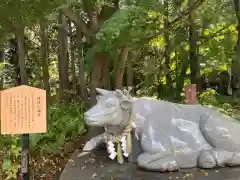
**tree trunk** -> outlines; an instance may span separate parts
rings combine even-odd
[[[59,58],[59,77],[60,83],[59,92],[60,98],[66,100],[65,94],[64,96],[65,91],[70,89],[69,77],[68,66],[69,62],[68,61],[68,32],[67,30],[68,26],[66,18],[61,11],[59,14],[59,54],[58,60]]]
[[[3,68],[6,66],[1,64],[4,63],[4,57],[5,59],[4,54],[4,45],[2,44],[0,44],[0,68],[2,67]],[[4,83],[3,85],[4,82],[4,78],[3,80],[4,76],[3,76],[1,77],[0,78],[0,90],[4,87]],[[0,69],[1,70],[2,72],[2,69]]]
[[[133,52],[129,52],[130,54],[127,61],[127,86],[134,88],[133,85],[133,61],[135,58],[133,57],[137,55],[133,54]],[[132,92],[134,92],[134,89],[132,89]]]
[[[189,24],[190,22],[189,31],[189,42],[190,46],[189,53],[190,66],[191,74],[191,82],[192,84],[196,84],[198,93],[200,89],[201,76],[200,78],[200,63],[197,52],[198,47],[197,46],[198,34],[196,25],[195,20],[195,11],[190,11],[192,10],[188,11],[192,13],[189,14]],[[188,2],[189,8],[193,6],[194,2],[195,1],[189,0]]]
[[[97,43],[95,36],[96,33],[103,23],[108,19],[115,13],[118,8],[119,1],[118,0],[114,0],[113,3],[114,7],[108,5],[104,5],[101,10],[100,13],[94,12],[93,11],[93,3],[89,3],[88,1],[84,1],[83,3],[86,15],[87,13],[89,18],[91,22],[87,24],[75,13],[71,11],[72,10],[68,8],[64,8],[64,13],[76,24],[77,28],[80,33],[78,33],[81,38],[78,37],[78,42],[79,40],[81,44],[82,35],[81,34],[82,32],[85,36],[87,41],[88,42],[92,45],[96,45]],[[109,86],[109,75],[108,64],[109,66],[108,58],[108,54],[105,52],[96,52],[93,58],[91,71],[90,90],[90,104],[91,106],[95,105],[96,101],[96,89],[97,87],[102,88],[108,88]],[[103,128],[94,128],[90,127],[88,130],[87,139],[93,136],[102,132]],[[84,94],[84,98],[87,91],[85,91],[84,80],[84,72],[82,68],[81,73],[81,78],[80,76],[82,94]],[[96,16],[97,22],[93,22],[91,16],[91,15],[96,14]],[[84,68],[83,58],[80,65],[80,67]],[[88,26],[89,24],[94,25],[93,29]],[[82,54],[81,50],[78,54]],[[88,6],[87,8],[85,7]],[[90,8],[90,13],[89,11]]]
[[[17,53],[18,51],[18,63],[20,71],[21,84],[28,85],[28,76],[26,71],[25,60],[25,55],[24,38],[24,29],[25,29],[23,25],[21,23],[16,29],[17,45],[18,49]]]
[[[109,76],[108,71],[109,73],[108,67],[109,63],[107,53],[105,52],[98,52],[94,54],[93,62],[91,76],[91,80],[90,84],[91,88],[90,97],[90,105],[92,106],[96,104],[96,88],[103,88],[108,89],[109,85]]]
[[[165,66],[167,70],[166,81],[167,88],[171,87],[172,85],[172,80],[170,70],[171,72],[170,63],[170,46],[169,29],[169,22],[168,18],[169,14],[169,4],[168,0],[165,0],[164,3],[164,27],[165,31],[164,32],[165,48],[165,52],[164,56],[165,60]]]
[[[90,106],[94,106],[96,103],[96,88],[103,88],[107,89],[109,86],[109,80],[108,67],[109,63],[107,53],[103,52],[99,52],[94,54],[92,69],[91,75],[90,86]],[[100,127],[90,127],[92,126],[88,127],[88,134],[86,135],[86,139],[89,139],[103,132],[104,132],[104,128]]]
[[[119,57],[116,65],[115,78],[115,88],[117,89],[121,89],[122,87],[123,79],[124,71],[128,55],[129,49],[126,47],[125,47],[121,50],[120,57]]]
[[[48,97],[50,97],[51,96],[50,91],[49,79],[49,75],[48,54],[48,41],[47,30],[46,26],[43,21],[44,20],[40,20],[40,38],[41,40],[40,55],[42,67],[43,80],[44,88],[46,91]]]
[[[181,62],[180,72],[179,72],[177,77],[176,80],[176,87],[175,100],[179,102],[180,100],[181,102],[181,94],[183,90],[184,86],[184,82],[187,70],[189,66],[189,60],[187,56],[187,51],[186,53],[183,49],[180,55],[180,59],[183,59],[182,64]]]
[[[239,0],[234,0],[235,12],[237,19],[238,22],[237,27],[238,37],[236,45],[236,55],[234,59],[232,61],[232,77],[233,91],[233,95],[235,99],[236,97],[240,87],[240,70],[239,72],[240,66],[240,4]]]
[[[82,33],[78,26],[76,26],[77,40],[76,45],[78,49],[78,59],[79,75],[79,79],[80,89],[81,97],[86,103],[88,100],[88,94],[85,82],[85,78],[84,63],[83,51],[82,40]]]
[[[72,89],[75,93],[77,90],[77,85],[76,74],[76,70],[75,66],[76,61],[74,50],[75,52],[74,40],[72,30],[72,23],[73,22],[69,21],[69,26],[70,42],[70,50],[71,62],[71,66],[72,82],[71,80],[72,85]]]

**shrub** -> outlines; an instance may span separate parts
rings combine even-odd
[[[227,102],[224,103],[220,101],[221,97],[221,96],[217,94],[215,90],[211,89],[204,91],[203,93],[199,95],[199,102],[203,105],[208,106],[212,106],[217,108],[222,112],[230,116],[235,116],[236,110],[235,112],[233,105],[232,107],[231,102],[227,103]]]
[[[205,91],[199,95],[199,102],[204,105],[209,106],[209,105],[212,106],[210,105],[214,106],[218,106],[219,104],[217,100],[216,95],[217,95],[215,90],[211,89],[209,89]]]

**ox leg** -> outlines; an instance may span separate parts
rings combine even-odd
[[[105,135],[104,134],[104,133],[97,136],[86,142],[82,150],[83,152],[79,154],[78,153],[78,157],[80,157],[90,154],[92,150],[93,150],[99,146],[100,144],[104,143],[105,139]]]
[[[165,153],[150,154],[145,152],[138,156],[137,161],[138,166],[141,168],[152,171],[158,171],[162,172],[171,171],[169,172],[179,170],[179,165],[178,167],[177,162],[174,155],[173,157],[173,154],[163,154]]]
[[[178,165],[180,169],[186,169],[193,168],[197,167],[197,161],[199,153],[199,151],[197,150],[193,150],[191,151],[184,151],[176,153],[176,160]]]
[[[105,142],[105,138],[104,133],[101,134],[93,138],[86,142],[83,148],[83,151],[89,151],[93,150],[101,144]]]
[[[201,168],[207,168],[205,169],[217,167],[232,166],[236,166],[240,165],[240,152],[231,152],[214,148],[209,150],[204,150],[200,152],[198,160],[198,166]]]

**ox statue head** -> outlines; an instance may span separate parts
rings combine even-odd
[[[107,126],[116,126],[121,124],[127,118],[129,118],[129,111],[132,107],[132,97],[130,96],[128,91],[124,90],[125,91],[118,90],[114,91],[110,91],[102,89],[97,88],[96,90],[99,95],[97,97],[97,104],[87,111],[84,115],[85,122],[87,125],[94,126],[102,126],[100,127]]]

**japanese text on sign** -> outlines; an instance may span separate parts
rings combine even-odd
[[[7,90],[1,91],[1,134],[16,134],[35,133],[39,133],[46,132],[46,94],[45,90],[34,88],[27,86],[18,86],[20,87],[12,88]]]

